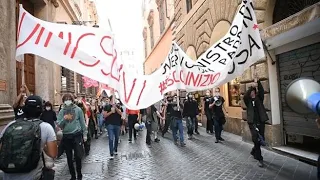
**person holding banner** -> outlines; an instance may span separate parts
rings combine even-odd
[[[183,107],[179,100],[179,97],[176,92],[172,92],[167,99],[168,101],[169,102],[165,104],[167,108],[167,112],[170,113],[171,121],[171,126],[173,138],[175,145],[178,145],[178,140],[177,133],[179,130],[179,136],[180,144],[183,148],[186,145],[184,141],[183,129],[182,116],[182,109]]]
[[[259,161],[259,167],[263,167],[264,166],[263,159],[261,152],[261,145],[259,139],[259,134],[261,135],[264,140],[265,123],[268,119],[267,113],[263,103],[264,99],[264,89],[260,81],[259,80],[255,80],[255,82],[253,86],[249,88],[245,94],[243,99],[245,104],[247,108],[247,123],[248,123],[254,145],[250,154],[257,160]],[[259,131],[256,130],[257,127]]]

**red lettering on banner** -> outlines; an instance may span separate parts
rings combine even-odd
[[[184,84],[185,84],[185,80],[184,82],[182,76],[183,75],[183,71],[181,69],[180,74],[180,81]]]
[[[205,81],[202,82],[200,86],[201,87],[205,87],[207,82],[209,81],[210,83],[210,76],[212,75],[208,74],[204,74],[206,75],[202,75],[205,77]]]
[[[65,47],[63,54],[66,55],[68,52],[71,44],[72,36],[71,32],[68,32],[68,41]],[[64,39],[64,33],[62,32],[60,32],[58,36],[62,39]]]
[[[35,34],[38,30],[40,26],[39,22],[38,24],[36,24],[32,31],[29,35],[22,43],[18,44],[16,48],[18,49],[20,47],[27,43]]]
[[[125,98],[124,96],[125,100],[125,103],[128,103],[130,101],[132,93],[135,87],[135,84],[137,79],[135,78],[132,83],[132,88],[131,86],[130,92],[128,96],[127,95],[126,83],[125,72],[123,72],[123,77],[122,75],[123,79],[124,94]]]
[[[136,105],[138,106],[143,92],[146,86],[146,80],[144,80],[143,86],[139,94],[139,95]]]
[[[35,44],[39,44],[40,40],[45,29],[44,27],[41,27],[40,31],[37,38],[35,42]]]
[[[175,73],[176,75],[176,71],[173,71],[173,80],[177,83],[181,82],[180,81],[180,80],[176,78]],[[180,70],[180,72],[181,72],[181,71]]]
[[[53,34],[54,33],[50,32],[49,33],[45,42],[44,47],[47,47],[50,41]]]
[[[102,50],[105,54],[109,56],[113,56],[113,54],[106,51],[102,45],[102,44],[105,38],[106,40],[106,38],[111,40],[113,39],[109,36],[103,36],[100,42],[100,46]]]
[[[72,52],[70,59],[71,57],[73,59],[79,46],[80,41],[84,38],[88,36],[95,36],[95,34],[93,33],[86,33],[82,35],[78,38],[78,39],[76,43],[76,45]]]
[[[19,22],[17,35],[17,39],[19,39],[21,27],[22,23],[24,20],[26,13],[27,12],[23,12],[23,13]]]
[[[202,74],[198,74],[196,77],[196,78],[195,80],[195,76],[193,72],[188,72],[188,75],[190,73],[189,77],[189,81],[187,81],[187,85],[190,85],[192,80],[193,84],[193,86],[197,86],[199,80],[198,79],[201,75]]]
[[[85,63],[80,60],[79,59],[79,63],[85,66],[89,67],[93,67],[100,63],[100,60],[98,60],[94,63],[93,64],[89,64]],[[97,58],[95,56],[92,57]]]
[[[195,73],[189,71],[187,74],[186,78],[183,78],[182,75],[184,73],[181,69],[180,73],[180,77],[178,80],[175,75],[176,71],[173,71],[172,76],[173,77],[170,76],[166,77],[166,79],[160,83],[158,87],[160,90],[161,96],[165,90],[176,83],[182,82],[184,84],[188,86],[199,87],[206,87],[211,85],[215,83],[219,80],[220,76],[220,73],[212,74],[199,74],[195,75]]]

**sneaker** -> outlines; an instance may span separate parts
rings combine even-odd
[[[132,139],[127,140],[130,142],[128,143],[132,143]]]
[[[178,145],[178,141],[174,141],[174,144],[177,145]]]
[[[187,146],[186,145],[184,142],[180,142],[180,146],[183,147]]]
[[[157,138],[153,141],[157,142],[160,142],[160,139]]]
[[[82,180],[82,177],[84,176],[80,175],[77,177],[77,180]]]
[[[118,152],[116,151],[115,150],[114,155],[118,155]]]
[[[197,131],[194,132],[198,135],[199,135],[201,134]]]
[[[219,143],[219,142],[218,138],[215,142],[215,143]]]
[[[264,164],[263,160],[261,160],[258,162],[258,166],[262,168],[263,166],[264,168]]]
[[[112,153],[110,156],[111,161],[112,160],[114,159],[114,155]]]
[[[219,140],[222,141],[226,141],[224,139],[220,137]]]

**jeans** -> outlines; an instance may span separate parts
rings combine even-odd
[[[108,124],[110,125],[107,125],[108,136],[109,142],[109,147],[110,155],[113,155],[115,151],[116,153],[117,151],[117,150],[119,139],[120,130],[120,126],[114,125]]]
[[[128,114],[128,118],[129,134],[129,140],[132,140],[132,132],[134,136],[134,139],[136,139],[137,130],[134,128],[134,126],[137,122],[138,124],[138,119],[137,121],[138,115],[134,115],[130,114],[129,116]]]
[[[103,127],[104,123],[104,120],[102,112],[101,114],[98,114],[97,118],[98,116],[97,120],[98,118],[98,125],[101,132],[102,132]]]
[[[219,117],[214,117],[214,124],[215,132],[215,136],[217,140],[221,139],[221,133],[223,129],[223,126]]]
[[[188,131],[187,132],[188,135],[192,135],[195,128],[195,123],[196,119],[195,121],[196,118],[192,117],[186,117],[186,123]]]
[[[206,131],[212,133],[213,133],[213,121],[212,114],[209,112],[205,112],[206,118],[207,118],[207,122]]]
[[[62,144],[67,156],[67,162],[71,176],[72,180],[76,178],[73,159],[75,156],[76,168],[78,178],[81,177],[82,177],[81,168],[82,168],[82,164],[81,160],[83,156],[83,138],[81,133],[76,133],[78,134],[65,134],[63,135]],[[75,153],[73,157],[73,152]]]
[[[177,135],[178,129],[179,131],[180,142],[182,143],[184,142],[183,129],[183,124],[181,119],[176,119],[175,122],[176,123],[172,125],[172,133],[174,141],[176,142],[178,138]]]
[[[194,130],[197,134],[198,130],[198,119],[199,118],[195,117],[195,123]]]
[[[255,128],[253,124],[249,124],[249,128],[251,133],[253,144],[254,142],[254,147],[252,148],[251,155],[253,155],[255,159],[261,161],[259,160],[263,160],[263,158],[261,154],[261,145],[259,141],[259,138],[258,133]],[[264,139],[264,136],[265,124],[260,124],[258,125],[255,126],[259,129],[259,133]]]

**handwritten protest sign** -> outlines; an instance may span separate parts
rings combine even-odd
[[[197,61],[191,60],[175,42],[172,42],[172,47],[161,67],[150,75],[139,75],[130,71],[128,66],[118,56],[114,43],[113,34],[100,29],[80,26],[57,24],[43,21],[34,17],[28,13],[20,6],[20,12],[18,30],[18,41],[16,53],[17,59],[20,60],[23,54],[30,53],[40,56],[89,78],[103,83],[113,88],[117,91],[122,102],[130,109],[138,109],[145,108],[157,102],[163,98],[163,94],[170,91],[178,89],[184,89],[190,92],[209,89],[219,86],[235,78],[243,73],[246,69],[265,56],[257,24],[252,2],[249,0],[243,0],[239,9],[227,34],[200,56]]]

